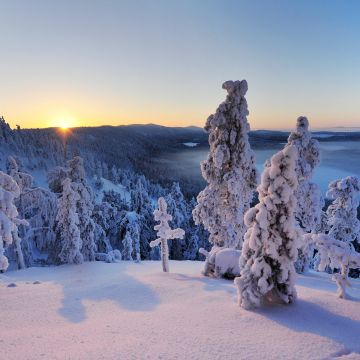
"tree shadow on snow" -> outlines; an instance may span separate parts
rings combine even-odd
[[[304,287],[311,288],[317,290],[325,291],[331,294],[335,297],[338,297],[335,294],[337,290],[337,286],[335,282],[331,280],[331,275],[326,276],[322,273],[310,272],[303,275],[300,275],[297,277],[296,284]],[[348,300],[359,302],[360,298],[354,295],[360,294],[360,290],[358,287],[358,281],[352,284],[353,279],[348,279],[352,285],[353,286],[347,287],[346,292],[348,295]]]
[[[230,294],[235,295],[236,293],[236,289],[235,289],[233,280],[231,280],[220,278],[201,276],[195,276],[197,277],[180,274],[174,274],[174,279],[180,281],[186,281],[199,282],[203,284],[204,286],[204,290],[209,291],[224,291]]]
[[[280,325],[285,326],[294,331],[299,332],[311,333],[328,338],[343,345],[348,353],[353,352],[360,353],[360,343],[359,338],[360,322],[344,316],[333,313],[316,304],[304,300],[298,299],[296,303],[288,306],[280,305],[268,305],[263,308],[257,310],[258,313],[272,320]]]
[[[115,281],[109,281],[104,277],[105,282],[99,284],[100,278],[95,276],[95,278],[82,276],[77,280],[69,282],[59,283],[63,288],[63,293],[62,306],[58,311],[59,314],[68,320],[75,323],[80,323],[86,319],[86,307],[83,303],[84,300],[89,301],[111,301],[115,303],[125,310],[132,312],[146,312],[154,310],[159,303],[159,299],[152,289],[148,286],[126,273],[126,266],[114,267],[114,270],[119,276],[112,278]],[[111,264],[106,264],[106,266],[111,266]],[[80,270],[84,272],[82,267]]]

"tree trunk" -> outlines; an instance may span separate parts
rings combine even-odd
[[[168,243],[166,239],[161,239],[161,254],[162,262],[163,272],[169,272],[169,263],[168,259],[169,255]]]
[[[13,235],[14,238],[17,257],[18,265],[19,269],[24,269],[26,268],[22,250],[21,245],[21,240],[18,235],[17,232],[14,232]]]

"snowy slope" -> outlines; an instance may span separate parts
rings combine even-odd
[[[299,299],[295,305],[266,307],[255,312],[247,312],[236,305],[235,289],[231,281],[204,278],[199,274],[203,263],[186,261],[179,262],[171,261],[170,266],[171,274],[160,273],[161,262],[143,262],[139,264],[124,262],[112,264],[98,263],[88,263],[77,266],[65,265],[60,267],[32,268],[0,275],[0,293],[2,310],[0,331],[1,359],[84,359],[88,360],[107,359],[330,359],[360,359],[360,281],[353,281],[352,301],[338,299],[335,294],[335,286],[329,279],[328,275],[315,273],[299,277],[297,286]],[[7,287],[15,281],[17,287]]]

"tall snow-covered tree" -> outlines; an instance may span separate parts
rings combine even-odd
[[[69,171],[68,170],[69,177],[73,183],[73,188],[79,195],[77,203],[77,212],[79,219],[79,227],[82,244],[82,253],[85,261],[94,261],[97,248],[95,241],[95,224],[92,218],[92,214],[94,207],[92,189],[88,186],[85,175],[85,171],[82,158],[78,156],[73,159],[68,161]]]
[[[259,194],[259,203],[254,207],[248,210],[245,216],[245,222],[248,227],[240,259],[241,276],[234,280],[238,290],[239,305],[247,309],[259,306],[262,300],[280,299],[286,303],[292,303],[296,297],[296,291],[294,285],[294,278],[295,274],[294,263],[297,258],[297,246],[296,242],[299,235],[295,222],[296,198],[294,194],[297,186],[297,176],[295,170],[295,163],[297,159],[297,151],[295,147],[289,146],[274,155],[271,159],[270,166],[265,167],[258,190]]]
[[[257,174],[254,156],[249,144],[248,135],[250,128],[247,118],[248,108],[245,97],[248,87],[246,80],[240,81],[226,81],[222,86],[228,93],[226,99],[218,108],[215,114],[209,116],[204,129],[209,133],[210,151],[206,160],[201,163],[202,175],[208,184],[206,188],[200,192],[197,198],[198,203],[193,212],[194,221],[198,224],[203,224],[205,229],[209,231],[209,241],[216,246],[222,246],[236,248],[241,248],[245,231],[244,214],[248,209],[257,185]]]
[[[18,235],[18,225],[22,224],[27,226],[27,221],[18,219],[18,212],[13,200],[20,195],[20,188],[12,177],[0,171],[0,271],[6,271],[9,265],[7,257],[4,254],[5,247],[15,242],[16,250],[20,269],[25,267],[21,246],[20,239]]]
[[[297,119],[296,129],[289,135],[287,146],[295,146],[298,152],[298,158],[295,169],[298,179],[298,186],[295,193],[297,200],[297,206],[295,214],[297,220],[301,228],[306,232],[315,232],[321,222],[322,210],[324,203],[319,187],[311,181],[315,167],[320,163],[320,151],[318,141],[312,138],[309,128],[309,122],[306,117],[302,116]],[[303,273],[309,265],[309,254],[305,254],[299,249],[299,256],[295,266],[298,272]]]
[[[59,200],[58,209],[58,213],[56,219],[57,222],[56,229],[60,243],[61,250],[59,256],[60,261],[63,263],[76,263],[74,264],[82,263],[84,260],[83,256],[81,252],[82,244],[79,227],[79,218],[77,212],[77,204],[79,200],[79,193],[73,188],[73,184],[69,178],[66,178],[63,182],[62,186],[63,190],[62,194]]]
[[[158,238],[150,243],[150,247],[154,247],[160,244],[161,246],[161,256],[162,262],[163,272],[169,272],[169,253],[168,240],[173,239],[182,239],[185,234],[184,230],[180,228],[172,229],[170,228],[169,223],[172,219],[171,215],[167,213],[167,204],[164,198],[160,197],[158,200],[158,208],[154,212],[154,216],[155,220],[161,222],[153,228],[157,231]]]
[[[328,223],[327,224],[329,230],[327,234],[337,240],[347,242],[360,242],[360,222],[357,216],[357,210],[359,206],[360,185],[360,181],[357,177],[351,176],[346,177],[346,178],[334,181],[330,183],[327,193],[327,197],[333,201],[326,211]]]
[[[314,231],[321,218],[321,211],[323,204],[323,200],[319,188],[315,183],[311,182],[315,167],[320,163],[320,152],[318,140],[312,138],[311,133],[309,130],[309,122],[307,118],[302,116],[297,119],[296,130],[289,135],[287,146],[296,146],[298,153],[298,159],[296,163],[296,171],[298,178],[298,187],[296,191],[296,196],[298,200],[298,204],[296,210],[296,217],[302,227],[308,232]]]

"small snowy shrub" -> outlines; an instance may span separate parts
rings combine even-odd
[[[297,258],[297,242],[298,232],[295,225],[295,219],[296,199],[294,195],[297,185],[297,176],[295,170],[295,163],[297,159],[297,151],[295,147],[289,146],[273,156],[269,164],[263,172],[261,184],[258,188],[259,196],[259,204],[247,211],[245,218],[245,223],[248,227],[240,259],[241,276],[234,280],[238,290],[239,305],[247,309],[259,306],[262,300],[273,300],[277,298],[286,303],[292,303],[296,298],[296,291],[294,285],[294,279],[295,275],[294,264]]]
[[[121,260],[121,252],[118,250],[112,250],[114,251],[110,251],[107,253],[96,253],[95,256],[95,260],[104,262],[111,263],[117,262]]]
[[[240,260],[241,251],[233,249],[225,248],[218,247],[214,246],[209,253],[201,247],[198,251],[206,257],[204,269],[202,273],[206,276],[214,276],[218,278],[223,277],[227,278],[232,279],[240,275],[239,258]]]
[[[157,226],[156,224],[154,228],[157,232],[158,239],[151,241],[150,246],[153,247],[160,245],[161,247],[161,255],[163,271],[165,272],[169,272],[169,251],[168,240],[173,239],[182,239],[185,234],[184,230],[180,228],[172,229],[170,228],[169,223],[172,219],[171,215],[167,213],[167,204],[164,198],[160,197],[158,200],[158,209],[154,211],[154,216],[155,220],[160,222]]]

